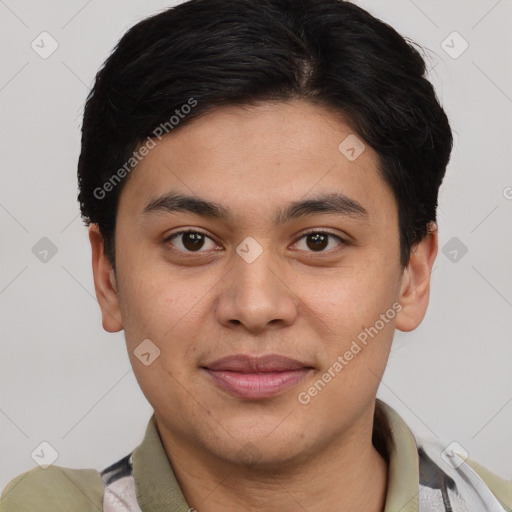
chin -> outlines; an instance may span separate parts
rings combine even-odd
[[[255,434],[256,428],[238,431],[244,435],[235,435],[231,436],[223,430],[217,434],[224,438],[223,442],[212,442],[211,437],[206,443],[211,446],[204,446],[217,457],[230,464],[234,464],[251,471],[272,472],[285,472],[289,469],[296,469],[298,463],[316,452],[312,444],[305,439],[304,429],[299,429],[299,425],[294,425],[294,431],[283,429],[278,432],[279,426],[269,429],[268,422],[263,434]],[[226,432],[231,432],[228,427]],[[253,432],[252,436],[247,434]]]

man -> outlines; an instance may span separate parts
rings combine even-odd
[[[391,28],[352,3],[333,0],[193,0],[136,24],[124,37],[97,76],[84,113],[82,148],[78,169],[81,211],[89,227],[96,292],[107,332],[124,331],[133,371],[154,412],[140,447],[102,471],[53,467],[34,469],[15,478],[3,492],[2,510],[200,511],[458,511],[511,511],[507,484],[472,461],[415,438],[402,419],[376,396],[396,329],[410,332],[422,322],[428,303],[431,271],[438,248],[436,220],[437,195],[449,158],[453,140],[448,121],[425,74],[425,64],[419,53]]]

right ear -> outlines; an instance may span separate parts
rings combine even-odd
[[[105,253],[104,246],[104,240],[96,223],[89,226],[89,236],[92,252],[92,264],[96,296],[102,313],[102,323],[103,327],[106,331],[111,333],[121,331],[123,327],[119,303],[116,279],[112,266]]]

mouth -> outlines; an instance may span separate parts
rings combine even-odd
[[[266,356],[255,357],[244,355],[237,355],[225,357],[201,367],[207,374],[214,384],[229,394],[246,399],[262,399],[278,395],[294,387],[312,371],[313,367],[297,360],[282,356],[271,354]]]

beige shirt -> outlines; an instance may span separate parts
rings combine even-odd
[[[193,512],[183,495],[161,441],[153,414],[149,420],[142,443],[130,454],[102,471],[91,469],[74,469],[52,466],[45,469],[37,467],[14,478],[3,491],[0,503],[0,512],[97,512]],[[443,455],[443,447],[418,441],[396,411],[383,402],[377,399],[374,426],[374,444],[388,462],[388,489],[384,512],[459,512],[493,512],[512,511],[512,482],[505,481],[469,459],[463,460],[452,454],[455,462]]]

